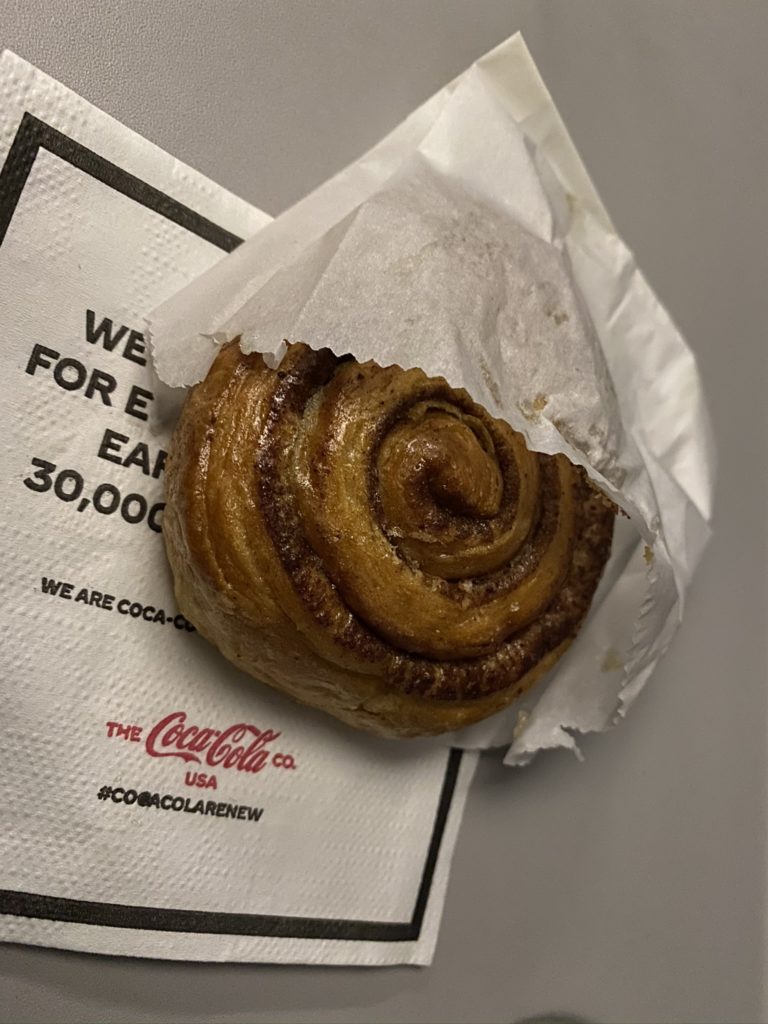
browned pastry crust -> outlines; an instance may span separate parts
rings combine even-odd
[[[164,533],[180,609],[224,655],[251,675],[354,726],[387,736],[414,736],[455,730],[505,708],[562,655],[584,619],[610,550],[614,516],[580,470],[563,457],[529,453],[520,435],[441,379],[428,378],[420,371],[378,366],[293,344],[276,372],[258,354],[243,355],[235,341],[221,350],[206,379],[189,394],[172,442],[168,466]]]

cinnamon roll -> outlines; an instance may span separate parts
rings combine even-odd
[[[529,452],[521,435],[440,378],[336,355],[293,344],[276,371],[257,354],[244,355],[235,341],[221,349],[206,379],[189,393],[172,441],[167,472],[167,504],[163,529],[181,611],[227,658],[257,679],[361,729],[389,736],[415,736],[450,731],[485,718],[510,704],[555,663],[573,639],[588,609],[612,543],[613,511],[583,472],[565,458]]]

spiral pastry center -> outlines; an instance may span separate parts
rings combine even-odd
[[[318,353],[290,351],[291,364],[281,385],[286,394],[272,404],[287,410],[293,392],[293,411],[272,440],[268,429],[262,439],[263,451],[282,451],[300,528],[340,598],[372,636],[403,651],[433,659],[477,657],[491,652],[505,639],[532,621],[551,601],[569,566],[573,527],[571,464],[531,453],[510,426],[489,416],[464,393],[418,371],[336,361],[327,380],[306,390],[307,374],[299,369],[302,359],[317,367]]]
[[[530,530],[534,509],[532,500],[537,483],[536,462],[522,445],[514,444],[506,453],[500,436],[495,444],[492,434],[480,418],[452,405],[433,403],[416,403],[403,423],[396,423],[381,443],[377,461],[377,482],[381,504],[383,529],[405,557],[424,571],[445,579],[459,579],[499,568],[514,554]]]

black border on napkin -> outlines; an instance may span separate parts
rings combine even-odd
[[[419,938],[462,757],[462,750],[450,750],[428,850],[412,916],[408,922],[384,922],[237,913],[225,913],[136,906],[71,899],[0,889],[0,914],[72,923],[158,931],[315,939],[371,941],[413,941]],[[43,148],[93,178],[227,252],[234,250],[243,240],[111,162],[26,111],[22,119],[0,174],[0,246],[4,239],[39,150]]]

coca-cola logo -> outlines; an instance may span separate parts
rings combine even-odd
[[[271,752],[269,747],[282,733],[269,729],[261,729],[252,724],[236,723],[222,730],[188,724],[186,711],[175,711],[162,718],[147,734],[145,744],[147,755],[160,758],[180,758],[186,763],[206,764],[211,767],[254,773],[261,771],[270,761]]]

